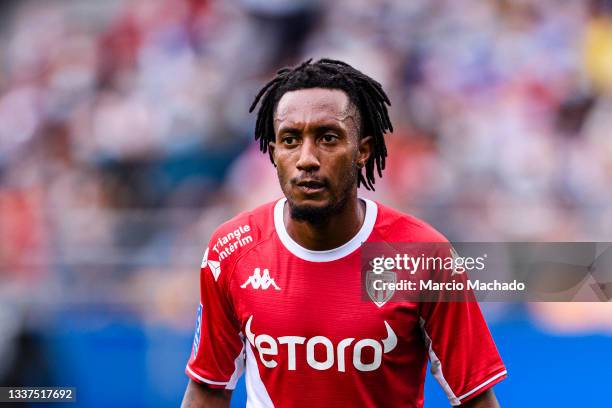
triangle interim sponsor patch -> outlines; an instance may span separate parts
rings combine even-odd
[[[208,258],[209,249],[208,246],[204,254],[201,264],[201,268],[205,268],[207,266],[207,262]]]
[[[209,260],[208,263],[208,265],[212,273],[215,280],[216,281],[217,281],[221,271],[220,266],[220,262],[216,261]]]

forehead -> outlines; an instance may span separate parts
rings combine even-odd
[[[297,123],[324,121],[331,121],[344,122],[350,119],[354,119],[356,111],[346,93],[342,90],[318,88],[312,88],[286,92],[278,102],[274,118],[275,126],[286,123]]]

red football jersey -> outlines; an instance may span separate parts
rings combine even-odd
[[[201,295],[192,354],[185,370],[190,379],[214,387],[232,389],[246,368],[247,407],[290,407],[389,406],[422,407],[427,361],[431,361],[431,371],[446,393],[452,405],[463,403],[505,378],[506,370],[476,302],[433,303],[389,302],[382,305],[363,300],[360,273],[360,246],[362,242],[446,242],[445,238],[424,222],[366,199],[366,214],[362,228],[349,242],[333,250],[314,251],[301,247],[288,234],[282,221],[285,198],[237,216],[216,230],[205,252],[201,267]]]

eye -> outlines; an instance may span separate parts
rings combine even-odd
[[[282,143],[289,146],[294,145],[297,143],[297,137],[292,135],[288,135],[282,138]]]
[[[331,143],[335,142],[338,138],[336,135],[327,133],[329,134],[324,134],[322,137],[322,141],[326,143]]]

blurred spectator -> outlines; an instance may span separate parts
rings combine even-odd
[[[0,283],[37,299],[31,302],[49,315],[64,305],[96,305],[156,324],[188,330],[185,313],[195,304],[197,272],[203,246],[212,230],[235,213],[280,196],[273,167],[252,141],[253,117],[247,110],[256,89],[279,67],[313,57],[343,59],[381,81],[391,96],[395,133],[388,138],[390,156],[384,178],[376,182],[377,194],[364,194],[425,219],[457,241],[612,240],[612,137],[612,9],[608,0],[548,0],[332,1],[244,1],[194,0],[33,1],[3,2],[0,8],[0,261]],[[559,321],[553,312],[548,322]]]

